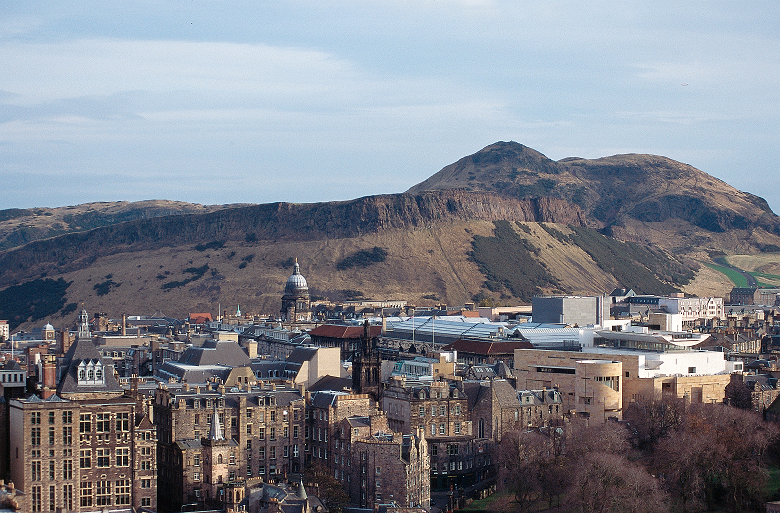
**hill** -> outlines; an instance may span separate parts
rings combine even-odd
[[[192,311],[216,311],[217,305],[252,313],[276,314],[293,258],[297,256],[315,299],[406,299],[415,304],[459,304],[474,300],[487,304],[513,304],[539,293],[603,293],[624,285],[649,294],[683,290],[694,293],[723,294],[731,288],[725,277],[698,263],[715,255],[758,252],[762,248],[780,247],[777,218],[759,198],[740,192],[698,170],[663,157],[628,155],[595,160],[565,159],[557,163],[518,143],[496,143],[447,167],[404,194],[373,196],[335,203],[212,206],[175,204],[175,215],[164,215],[165,204],[116,204],[135,218],[126,220],[93,214],[104,225],[74,232],[36,240],[0,252],[0,315],[25,328],[48,320],[56,325],[70,323],[76,304],[114,316],[162,311],[179,318]],[[8,310],[9,296],[24,285],[48,298],[19,312]],[[0,222],[6,241],[15,240],[10,222],[20,223],[18,216]],[[31,217],[63,219],[69,207],[36,214]]]

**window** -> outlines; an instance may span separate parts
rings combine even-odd
[[[147,478],[143,478],[142,480],[141,478],[141,488],[144,489],[150,489],[151,487],[151,479]]]
[[[265,440],[265,428],[262,427],[258,429],[258,439],[261,440]]]
[[[275,437],[275,427],[271,427],[270,429],[269,427],[269,440],[273,441],[273,440],[277,439]]]
[[[246,411],[246,418],[251,419],[252,417],[252,410],[251,408],[247,408]]]
[[[258,469],[258,474],[261,475],[265,475],[266,471],[265,470],[265,465],[260,465]]]
[[[289,436],[289,428],[288,426],[284,426],[283,431],[283,438],[288,438]]]
[[[62,441],[63,445],[71,445],[72,443],[72,427],[70,426],[63,426],[62,431]]]
[[[96,482],[96,506],[102,506],[111,505],[112,500],[111,491],[111,482],[106,480],[102,480]]]
[[[276,411],[274,410],[270,410],[270,421],[273,422],[276,420]]]
[[[117,448],[115,453],[116,459],[116,467],[125,467],[129,466],[129,458],[130,450],[127,446],[123,448]]]
[[[151,498],[149,497],[142,497],[141,500],[141,506],[144,507],[150,507],[151,505]]]
[[[30,424],[37,425],[41,424],[41,412],[32,412],[30,415]]]
[[[72,424],[72,411],[63,411],[62,414],[62,423],[65,424]]]
[[[152,450],[152,448],[148,446],[144,446],[146,447],[141,447],[140,450],[142,456],[151,456]]]
[[[436,426],[435,424],[431,424],[431,435],[436,435]]]
[[[252,448],[252,441],[251,439],[247,439],[246,444],[246,448],[247,450],[251,450]]]
[[[118,432],[129,432],[129,412],[124,412],[116,414],[115,429]]]
[[[81,449],[80,452],[80,469],[86,469],[91,468],[91,449]]]
[[[110,467],[110,449],[106,448],[100,448],[96,450],[96,455],[97,467],[101,468],[102,467]]]
[[[53,461],[49,461],[49,479],[50,481],[54,481],[56,477],[55,476],[55,462]]]
[[[424,417],[425,415],[425,408],[424,406],[420,406],[419,409],[419,415],[420,417]]]
[[[33,486],[31,490],[31,499],[30,503],[31,507],[31,511],[38,512],[42,511],[42,491],[40,486]]]
[[[229,457],[229,464],[231,465],[235,465],[235,454],[234,452],[230,452]]]
[[[430,455],[432,456],[436,456],[438,453],[438,444],[432,444],[431,447]]]
[[[92,506],[93,502],[93,483],[90,481],[82,481],[80,484],[80,506],[83,507]]]
[[[55,441],[55,429],[54,427],[50,427],[48,431],[48,439],[49,445],[54,445]]]
[[[91,432],[91,414],[80,414],[79,428],[79,432],[82,434]]]
[[[39,481],[42,479],[41,472],[41,461],[31,461],[31,481]]]
[[[454,425],[454,430],[455,434],[460,434],[461,432],[461,423],[459,422],[455,422]],[[515,413],[517,413],[516,411]]]
[[[696,367],[688,367],[688,373],[691,374],[695,374],[696,372]]]
[[[444,435],[445,433],[446,425],[444,424],[440,424],[439,429],[439,433],[440,435]]]
[[[62,504],[66,510],[73,510],[73,484],[65,484],[62,489]]]
[[[455,410],[454,413],[456,415],[460,415],[460,406],[461,405],[457,404],[453,406]]]
[[[140,470],[151,470],[151,461],[146,460],[140,462]]]
[[[196,467],[200,466],[200,454],[195,454],[193,457],[193,462]]]
[[[98,413],[96,416],[96,431],[99,433],[106,433],[110,432],[110,413]]]
[[[193,475],[193,481],[200,481],[200,473],[198,472],[194,472]]]
[[[446,414],[446,406],[440,406],[439,413],[440,416],[445,416]]]
[[[115,482],[116,505],[130,505],[130,481],[127,479],[120,479]]]
[[[273,460],[276,459],[276,448],[275,446],[271,446],[270,448],[269,446],[269,459]]]
[[[451,456],[459,454],[458,453],[458,445],[456,444],[448,444],[447,447],[447,454]]]
[[[55,412],[53,411],[49,411],[48,414],[48,423],[51,425],[55,424]]]
[[[266,456],[266,452],[265,447],[260,447],[259,450],[259,459],[263,460]]]
[[[62,471],[63,480],[71,480],[72,478],[73,461],[71,460],[64,460],[63,463],[63,473]]]
[[[298,437],[299,439],[299,427],[298,425],[294,425],[293,428],[293,438],[297,439]]]

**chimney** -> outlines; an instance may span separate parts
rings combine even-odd
[[[126,314],[123,314],[122,317],[122,321],[121,334],[122,336],[126,336]]]

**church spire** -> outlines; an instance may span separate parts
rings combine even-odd
[[[224,440],[224,435],[223,437],[222,431],[219,420],[219,416],[216,407],[215,408],[214,413],[210,430],[209,437],[210,440]]]

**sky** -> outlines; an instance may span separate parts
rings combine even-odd
[[[776,213],[780,213],[780,93],[780,1],[638,1],[404,0],[226,1],[176,0],[0,1],[0,209],[65,206],[97,201],[175,200],[206,204],[334,201],[404,191],[451,163],[497,141],[517,141],[555,160],[571,156],[594,158],[623,153],[653,153],[690,164],[740,189],[765,198]]]

